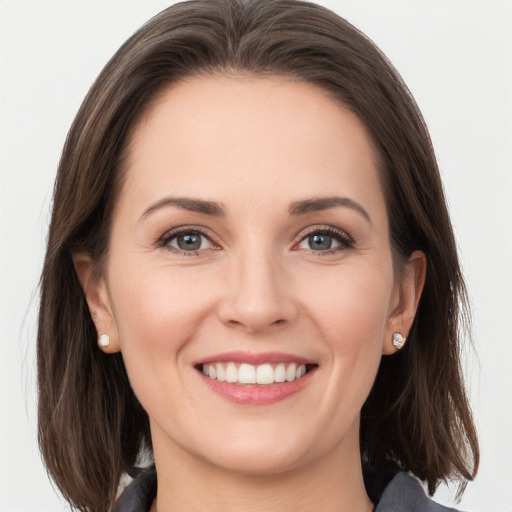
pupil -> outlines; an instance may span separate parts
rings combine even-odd
[[[309,237],[309,243],[310,247],[314,250],[323,250],[330,249],[332,244],[332,238],[327,235],[320,235],[316,234],[318,235],[313,235]]]
[[[201,245],[201,239],[200,235],[194,234],[185,234],[187,235],[182,235],[177,238],[177,242],[180,249],[188,251],[192,251],[200,249]]]

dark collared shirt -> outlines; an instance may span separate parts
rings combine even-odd
[[[373,488],[369,494],[376,505],[374,512],[456,512],[455,509],[445,507],[434,502],[427,497],[419,483],[405,472],[397,472],[385,487],[372,484]],[[156,495],[157,485],[156,473],[154,465],[140,472],[134,480],[124,491],[116,502],[113,512],[148,512]]]

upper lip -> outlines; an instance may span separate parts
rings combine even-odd
[[[225,362],[245,363],[253,365],[257,365],[267,363],[285,363],[308,364],[313,364],[315,362],[293,354],[278,352],[272,352],[256,353],[240,351],[233,351],[213,355],[197,361],[194,365]]]

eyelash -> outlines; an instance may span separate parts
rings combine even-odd
[[[309,237],[313,235],[325,235],[330,237],[339,243],[340,246],[325,250],[321,250],[317,251],[310,249],[309,253],[319,257],[323,256],[327,256],[338,253],[345,250],[354,248],[355,244],[354,240],[345,232],[340,229],[331,226],[327,227],[313,226],[304,233],[301,233],[294,244],[294,246],[304,241]]]
[[[184,227],[176,228],[167,232],[158,239],[156,245],[169,251],[175,253],[185,256],[199,256],[206,250],[217,250],[218,244],[214,241],[212,236],[204,230],[200,228],[183,226]],[[214,248],[202,249],[194,251],[184,251],[171,246],[170,242],[181,235],[188,235],[186,234],[200,235],[209,241],[212,245],[217,246]]]
[[[218,250],[219,246],[209,233],[200,228],[183,226],[167,232],[158,239],[156,245],[172,252],[185,256],[200,256],[203,251],[210,250]],[[331,249],[315,251],[311,249],[307,252],[316,256],[322,256],[331,255],[354,247],[354,240],[346,232],[334,227],[326,227],[314,226],[309,228],[306,232],[301,233],[296,239],[294,243],[294,247],[313,235],[326,235],[337,241],[340,245]],[[215,248],[202,249],[194,251],[184,251],[170,246],[170,242],[179,236],[187,234],[200,235],[209,241]]]

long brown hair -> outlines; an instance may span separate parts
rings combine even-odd
[[[361,454],[365,467],[382,467],[391,462],[423,479],[433,493],[439,481],[453,475],[463,482],[476,474],[479,456],[477,439],[461,375],[459,349],[467,310],[465,289],[436,160],[425,123],[411,95],[394,68],[368,38],[343,19],[321,6],[295,0],[195,0],[174,5],[150,20],[124,44],[104,68],[84,100],[67,137],[57,175],[46,257],[42,275],[38,338],[39,442],[48,471],[68,501],[81,510],[107,511],[113,503],[121,475],[136,462],[141,450],[152,450],[147,416],[131,390],[121,354],[106,355],[96,347],[97,334],[72,263],[72,253],[87,250],[98,264],[108,250],[111,213],[120,186],[127,139],[137,119],[160,90],[189,76],[221,72],[288,76],[319,86],[358,115],[375,143],[385,190],[396,269],[416,248],[425,252],[428,262],[426,283],[407,345],[398,355],[383,357],[376,381],[361,413]]]

